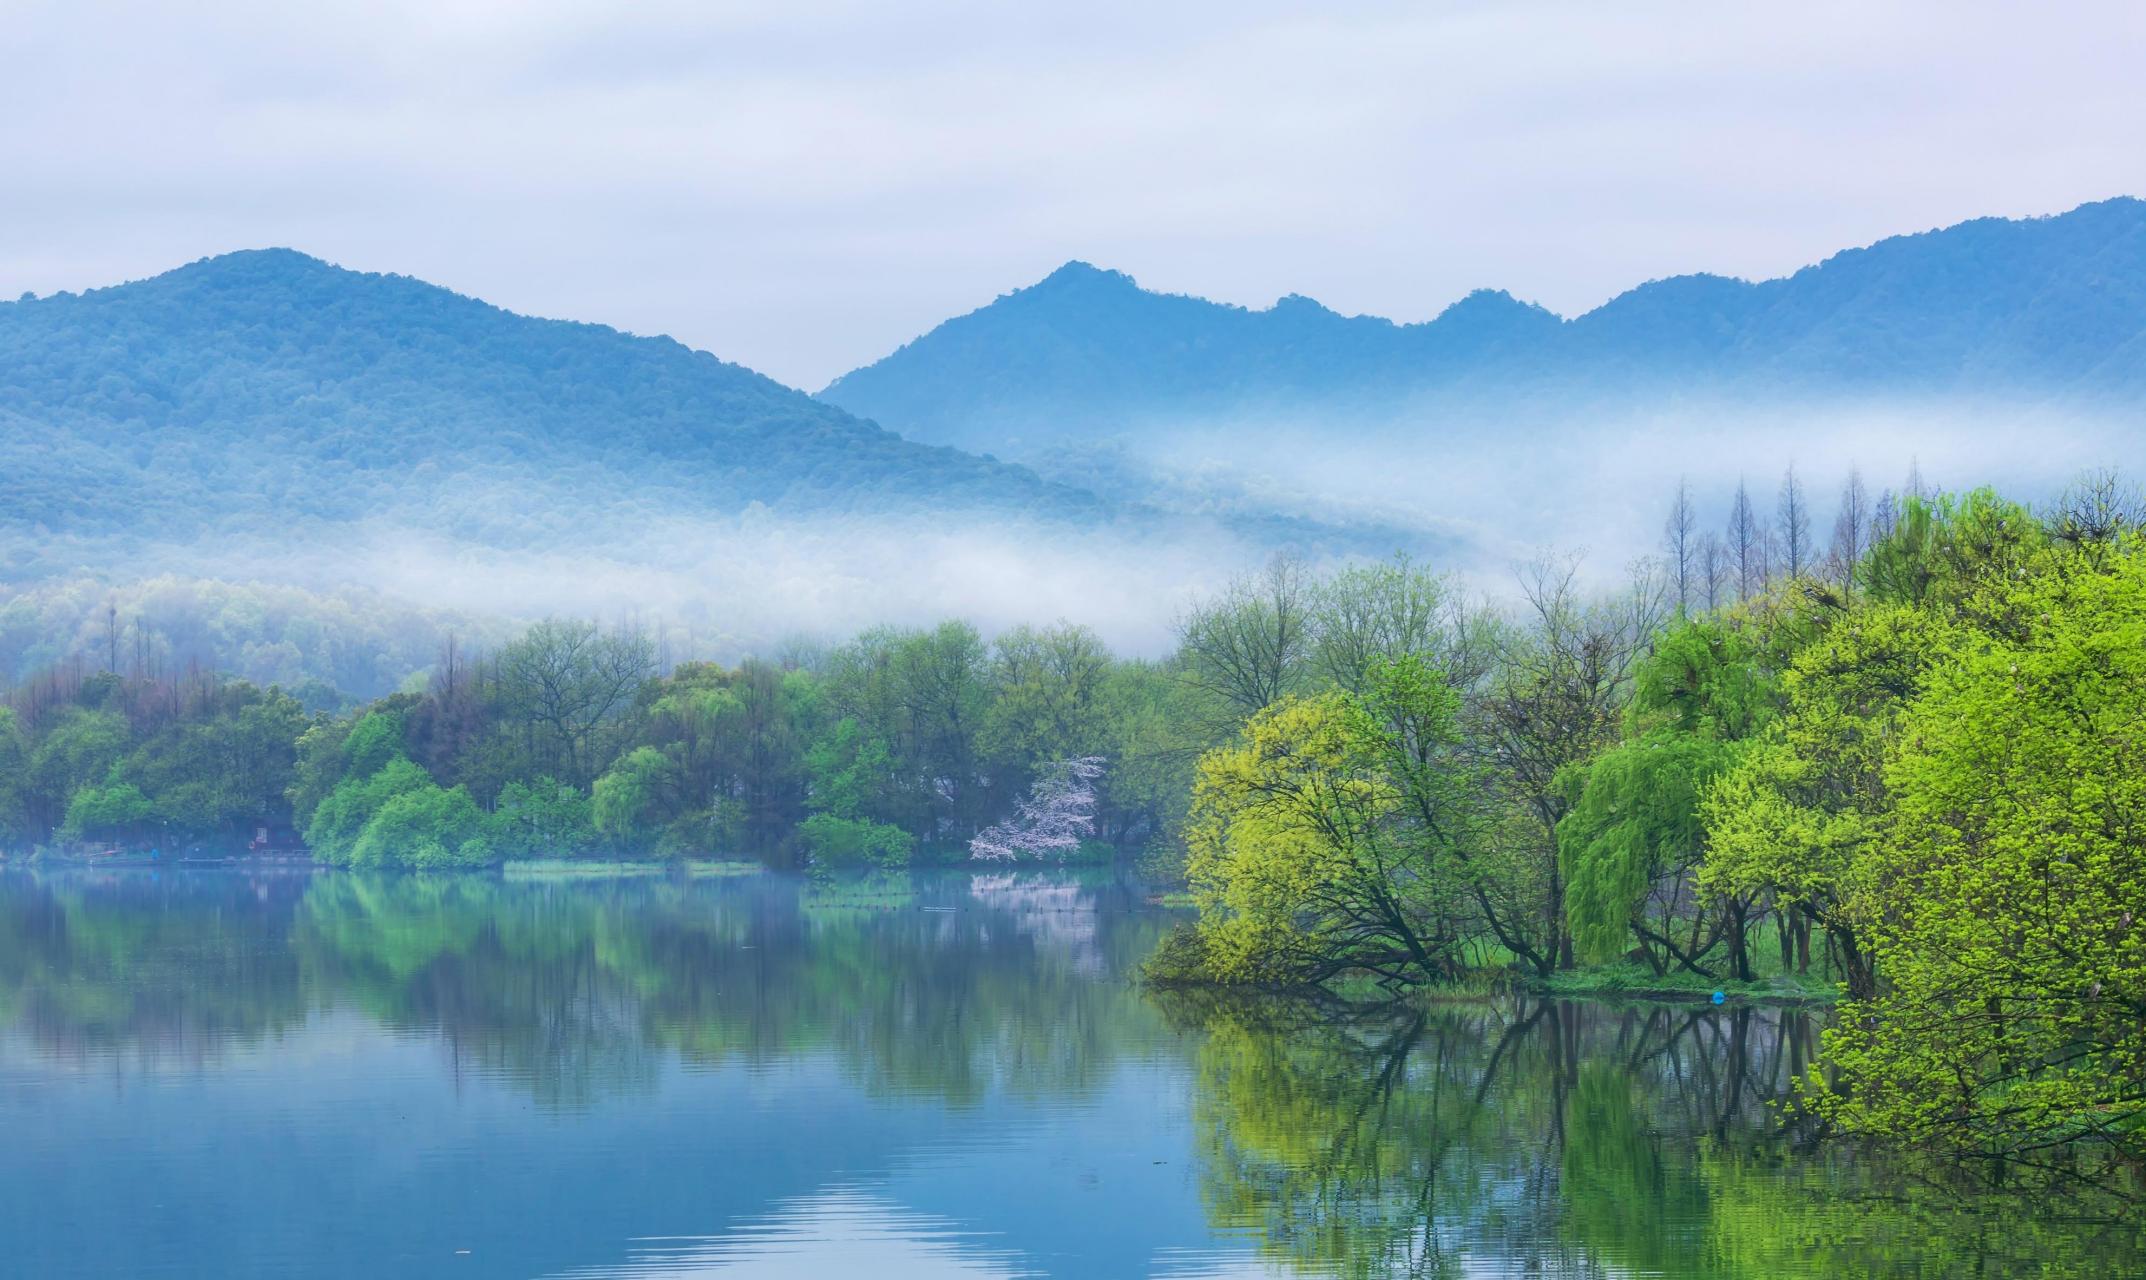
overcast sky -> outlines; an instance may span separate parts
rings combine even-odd
[[[808,389],[1076,256],[1133,273],[1147,286],[1258,306],[1299,291],[1341,310],[1421,320],[1473,287],[1495,286],[1571,314],[1647,278],[1700,269],[1750,276],[1781,274],[1845,246],[1985,214],[2030,215],[2146,188],[2146,12],[2139,4],[1587,2],[1423,4],[1115,3],[565,3],[560,0],[372,0],[120,6],[81,0],[0,0],[0,290],[46,292],[117,282],[229,249],[286,244],[356,268],[405,272],[523,311],[665,333]]]

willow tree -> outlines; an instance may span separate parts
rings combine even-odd
[[[1637,668],[1623,741],[1585,764],[1569,767],[1563,780],[1574,793],[1572,807],[1557,828],[1567,916],[1581,959],[1599,963],[1613,959],[1632,943],[1658,975],[1672,966],[1713,977],[1706,958],[1726,942],[1732,974],[1743,981],[1752,977],[1745,932],[1762,892],[1745,885],[1702,896],[1696,874],[1708,850],[1700,803],[1706,788],[1739,759],[1752,735],[1773,718],[1775,692],[1759,637],[1763,619],[1748,613],[1681,621],[1660,637],[1653,653]]]

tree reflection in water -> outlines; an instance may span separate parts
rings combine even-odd
[[[2121,1194],[2078,1195],[2060,1202],[1989,1184],[1981,1172],[1857,1150],[1821,1139],[1785,1105],[1789,1082],[1807,1069],[1817,1045],[1818,1015],[1794,1009],[1581,1003],[1520,997],[1488,1003],[1353,1008],[1328,1002],[1219,999],[1177,992],[1164,996],[1172,1019],[1205,1035],[1196,1054],[1194,1096],[1204,1195],[1215,1221],[1250,1234],[1270,1256],[1310,1274],[1358,1277],[1497,1274],[1743,1276],[2118,1274],[2145,1255]]]
[[[433,1045],[449,1071],[480,1073],[563,1113],[660,1093],[671,1072],[826,1064],[862,1096],[970,1114],[990,1099],[1039,1113],[1100,1099],[1128,1071],[1190,1101],[1140,1100],[1188,1129],[1193,1178],[1209,1225],[1288,1271],[1344,1276],[1672,1274],[1682,1276],[2125,1274],[2146,1258],[2117,1198],[1995,1192],[1966,1173],[1825,1140],[1781,1104],[1814,1059],[1820,1016],[1796,1010],[1502,1000],[1380,1006],[1142,991],[1130,977],[1171,921],[1107,878],[996,871],[817,883],[779,877],[530,883],[483,876],[0,874],[0,1056],[24,1052],[64,1070],[200,1068],[238,1051],[273,1056],[280,1039],[322,1018],[349,1018]]]

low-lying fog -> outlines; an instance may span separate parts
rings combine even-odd
[[[1021,623],[1082,622],[1123,653],[1156,656],[1171,648],[1173,624],[1189,601],[1289,545],[1315,563],[1407,551],[1493,598],[1511,593],[1516,563],[1547,553],[1584,554],[1583,579],[1606,589],[1660,547],[1664,517],[1680,476],[1690,481],[1701,530],[1722,530],[1740,477],[1761,520],[1772,522],[1784,470],[1793,464],[1806,491],[1814,540],[1824,550],[1842,483],[1855,467],[1872,495],[1904,488],[1912,467],[1931,485],[1959,490],[1987,484],[2030,504],[2048,500],[2086,469],[2125,465],[2132,453],[2128,423],[2031,407],[1861,406],[1753,412],[1677,407],[1592,421],[1409,422],[1375,431],[1333,429],[1321,423],[1182,424],[1130,433],[1104,447],[1032,461],[1125,499],[1190,514],[1086,529],[954,515],[797,520],[762,511],[707,520],[588,511],[587,537],[523,549],[484,545],[409,517],[172,545],[146,529],[125,549],[44,545],[41,573],[12,582],[0,614],[0,676],[18,678],[73,651],[109,656],[114,626],[143,630],[168,662],[191,658],[261,680],[327,675],[350,692],[372,692],[426,661],[448,631],[481,641],[548,613],[634,621],[660,631],[672,656],[732,659],[806,637],[835,641],[870,626],[966,618],[988,634]],[[328,635],[376,614],[375,652],[362,659],[307,651],[351,644]],[[497,502],[572,503],[572,495],[504,492]]]
[[[1345,528],[1373,526],[1434,534],[1465,547],[1447,566],[1493,596],[1510,588],[1512,565],[1547,553],[1584,554],[1588,580],[1602,586],[1622,576],[1634,560],[1660,551],[1664,520],[1680,478],[1689,483],[1702,530],[1723,530],[1737,486],[1743,482],[1762,520],[1772,522],[1784,474],[1793,467],[1805,491],[1821,545],[1829,538],[1842,486],[1857,471],[1870,496],[1902,491],[1915,471],[1929,487],[1963,491],[1987,484],[2029,505],[2050,500],[2087,470],[2125,466],[2136,453],[2137,424],[2113,413],[2085,413],[2032,405],[1862,403],[1773,408],[1677,405],[1589,418],[1547,413],[1461,421],[1427,414],[1366,428],[1315,421],[1145,424],[1095,445],[1020,458],[1048,474],[1121,489],[1155,503],[1194,511],[1282,513]]]

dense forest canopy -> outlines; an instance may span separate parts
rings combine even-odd
[[[673,509],[732,513],[752,504],[804,512],[874,510],[920,503],[1097,519],[1107,510],[1094,496],[1044,485],[1026,472],[941,448],[916,445],[749,371],[663,338],[641,338],[596,325],[526,318],[406,277],[357,274],[286,249],[230,253],[129,285],[0,304],[0,403],[7,454],[0,462],[11,521],[48,535],[99,534],[154,518],[166,538],[188,529],[343,523],[388,511],[510,545],[555,540],[618,500],[642,517]],[[579,499],[558,504],[502,500],[503,478]]]

